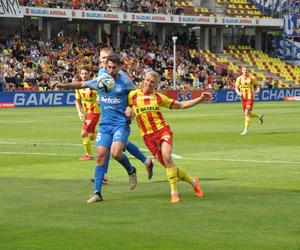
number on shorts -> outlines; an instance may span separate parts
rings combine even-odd
[[[98,133],[96,139],[97,142],[101,140],[101,133]]]

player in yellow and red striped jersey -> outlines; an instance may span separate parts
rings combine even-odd
[[[245,118],[245,122],[244,129],[241,135],[246,135],[248,134],[248,130],[251,118],[255,118],[259,119],[260,124],[262,124],[264,115],[262,114],[258,115],[252,111],[253,107],[255,94],[259,93],[260,89],[260,86],[258,85],[255,77],[249,75],[247,67],[242,67],[242,74],[236,80],[235,87],[235,91],[241,98],[241,100],[244,112]]]
[[[76,103],[75,103],[79,118],[83,123],[81,134],[83,144],[85,151],[85,155],[79,159],[81,160],[93,160],[92,154],[91,143],[95,138],[95,129],[100,117],[100,108],[98,104],[98,96],[97,91],[93,90],[89,88],[82,89],[77,89],[76,92]],[[90,78],[89,71],[87,67],[82,67],[80,71],[80,75],[81,81],[86,81]],[[82,107],[84,111],[84,115],[82,112]]]
[[[152,70],[146,73],[145,79],[139,89],[130,92],[128,98],[128,104],[132,109],[135,115],[142,135],[145,143],[150,151],[160,162],[166,168],[167,176],[171,190],[171,202],[176,203],[180,201],[177,189],[177,177],[180,179],[189,183],[193,186],[196,197],[203,197],[203,192],[199,185],[199,181],[197,177],[192,177],[186,173],[183,169],[175,166],[172,157],[172,147],[173,143],[172,132],[169,126],[165,120],[161,111],[161,107],[172,109],[184,109],[189,108],[203,102],[211,99],[211,93],[204,91],[200,97],[187,101],[180,102],[176,100],[171,99],[164,95],[156,91],[160,78],[158,73]],[[127,116],[131,115],[129,108],[126,112]]]

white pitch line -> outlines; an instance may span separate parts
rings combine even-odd
[[[37,153],[21,152],[0,152],[0,155],[31,155],[48,156],[76,156],[79,154],[66,154],[50,153]]]
[[[175,159],[184,159],[180,156],[175,154],[172,154],[172,157]]]
[[[182,159],[186,160],[205,161],[221,161],[238,162],[243,162],[260,163],[268,163],[281,164],[300,164],[300,162],[286,161],[282,161],[264,160],[260,160],[242,159],[235,159],[217,158],[195,158],[183,157]]]
[[[300,162],[289,161],[285,161],[263,160],[258,160],[244,159],[240,159],[212,158],[199,158],[183,157],[179,155],[175,154],[172,154],[173,158],[178,160],[182,160],[203,161],[217,161],[238,162],[245,162],[256,163],[277,164],[300,164]],[[71,146],[82,147],[82,144],[68,143],[63,143],[41,142],[8,142],[0,141],[0,144],[7,145],[39,145],[60,146]],[[31,153],[23,152],[25,153],[19,152],[0,152],[0,154],[13,155],[45,155],[52,156],[50,155],[57,156],[68,156],[79,155],[77,154],[67,154],[45,153]],[[141,148],[139,149],[143,152],[149,152],[146,148]]]
[[[0,144],[5,145],[41,145],[58,146],[80,146],[81,148],[82,144],[68,143],[57,143],[41,142],[6,142],[0,141]]]
[[[275,164],[300,164],[300,162],[285,161],[281,161],[261,160],[241,159],[232,159],[212,158],[197,158],[183,157],[177,155],[175,156],[179,158],[175,158],[179,160],[184,160],[203,161],[218,161],[237,162],[245,162],[256,163]],[[49,153],[40,153],[20,152],[0,152],[0,155],[26,155],[53,156],[78,156],[78,154],[69,154]],[[135,158],[132,156],[130,156],[130,158]],[[296,173],[300,173],[300,172],[296,172]]]

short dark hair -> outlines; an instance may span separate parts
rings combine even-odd
[[[119,55],[114,52],[113,52],[109,54],[107,58],[107,60],[112,62],[120,66],[121,64],[121,60],[119,56]]]

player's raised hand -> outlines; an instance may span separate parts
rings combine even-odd
[[[131,107],[127,106],[125,112],[124,112],[126,117],[131,120],[134,118],[134,114]]]
[[[202,101],[206,102],[211,101],[212,97],[212,92],[206,91],[205,91],[201,93],[201,97]]]

